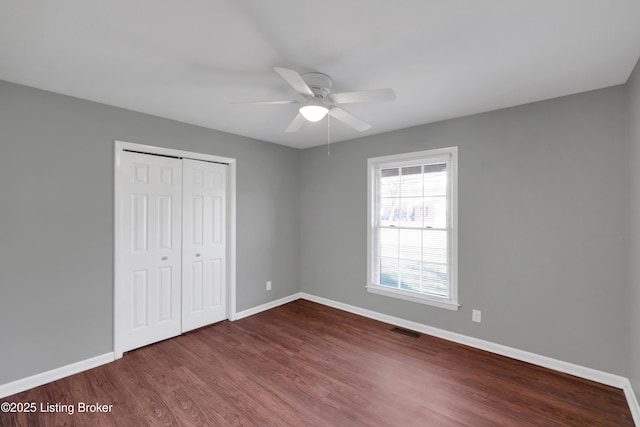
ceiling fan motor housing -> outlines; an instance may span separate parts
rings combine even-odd
[[[340,104],[395,100],[395,92],[391,89],[380,89],[332,94],[333,82],[330,76],[323,73],[313,72],[300,74],[293,70],[280,67],[273,68],[297,93],[305,98],[304,104],[290,125],[286,128],[285,132],[293,132],[298,130],[306,120],[311,121],[319,121],[328,114],[333,118],[360,132],[370,129],[371,125],[359,119],[335,104]],[[276,101],[266,103],[277,104],[293,104],[302,103],[299,101]]]
[[[323,100],[330,94],[333,85],[333,81],[331,77],[325,74],[316,72],[307,73],[301,74],[302,78],[314,94],[319,98]]]

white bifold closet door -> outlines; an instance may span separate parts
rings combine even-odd
[[[226,186],[227,166],[216,163],[183,159],[183,200],[182,295],[182,330],[187,331],[226,319],[227,315],[226,274]]]
[[[209,162],[144,154],[124,151],[121,155],[120,165],[121,191],[121,237],[118,295],[117,301],[119,349],[126,351],[179,335],[180,333],[227,319],[226,223],[227,179],[227,165]]]
[[[124,152],[121,158],[122,190],[122,272],[120,276],[124,297],[120,301],[124,306],[119,311],[124,317],[120,334],[123,352],[181,334],[181,295],[182,235],[182,163],[180,159]]]

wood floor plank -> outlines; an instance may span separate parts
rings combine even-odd
[[[75,412],[0,413],[0,426],[387,426],[633,426],[632,417],[621,390],[426,335],[416,338],[392,332],[390,325],[303,300],[299,300],[235,322],[226,321],[130,352],[118,361],[3,399],[7,402],[34,402],[40,405],[73,405]],[[77,412],[79,403],[112,405],[112,410],[105,412]]]

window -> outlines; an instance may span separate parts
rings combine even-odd
[[[374,158],[368,160],[369,180],[368,277],[367,290],[371,292],[436,306],[452,310],[458,310],[457,287],[457,184],[457,147]]]

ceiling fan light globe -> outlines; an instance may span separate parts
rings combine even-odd
[[[307,120],[311,122],[316,122],[322,120],[327,114],[328,110],[325,106],[319,105],[305,105],[299,109],[300,114]]]

